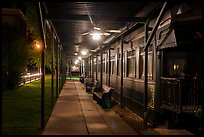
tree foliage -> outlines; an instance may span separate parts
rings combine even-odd
[[[26,22],[27,26],[26,35],[27,44],[30,45],[31,45],[29,49],[29,61],[28,63],[39,68],[40,68],[41,64],[41,50],[37,50],[35,46],[35,41],[37,41],[41,43],[41,47],[43,43],[43,39],[41,33],[41,24],[40,19],[38,13],[38,8],[37,3],[33,2],[27,2],[25,3],[26,7]],[[46,30],[46,41],[45,58],[45,67],[50,68],[51,68],[51,51],[50,49],[51,33],[47,28]]]
[[[40,19],[38,13],[38,8],[37,3],[33,2],[24,2],[24,7],[25,5],[26,11],[25,16],[23,16],[24,20],[19,21],[19,17],[17,16],[11,17],[17,19],[20,23],[18,24],[14,22],[9,24],[9,20],[7,20],[7,17],[2,19],[3,20],[5,19],[6,21],[2,21],[2,76],[2,85],[3,89],[10,89],[14,88],[19,84],[21,77],[21,73],[25,71],[28,65],[40,68],[41,64],[41,51],[43,50],[37,50],[35,47],[35,41],[39,41],[42,45],[43,43],[43,39],[41,33],[41,24]],[[45,65],[47,68],[51,68],[51,42],[50,42],[52,38],[51,36],[51,32],[47,29],[46,34],[46,38],[47,48],[45,51]]]
[[[36,67],[40,68],[41,64],[41,52],[35,48],[35,41],[42,41],[42,39],[40,31],[40,24],[41,26],[37,12],[37,3],[33,2],[25,2],[26,12],[26,26],[27,24],[26,31],[26,44],[29,45],[30,45],[28,51],[29,49],[29,57],[28,64]]]
[[[25,38],[18,32],[22,32],[21,28],[11,27],[7,24],[4,24],[4,26],[2,29],[3,34],[2,37],[2,80],[3,83],[2,84],[3,89],[11,89],[15,87],[19,84],[21,74],[25,68],[28,60],[27,55],[28,55],[27,46],[25,43]]]

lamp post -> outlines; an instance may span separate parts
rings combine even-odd
[[[82,75],[82,57],[80,56],[78,57],[80,69],[80,78]]]
[[[44,44],[42,44],[42,49],[41,56],[42,54],[41,69],[42,74],[41,77],[41,129],[44,129],[44,97],[45,83],[44,84],[45,80],[45,75],[44,60],[44,53],[46,42],[44,28],[43,20],[42,16],[41,5],[39,1],[38,3],[39,13],[41,28],[42,32],[41,30],[41,34],[43,38]]]

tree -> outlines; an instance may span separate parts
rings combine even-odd
[[[20,35],[22,31],[22,29],[20,28],[12,27],[7,24],[4,24],[4,26],[2,29],[2,53],[2,88],[5,89],[10,89],[14,88],[19,84],[21,72],[24,70],[27,63],[27,53],[28,53],[27,49],[25,42],[25,38]]]
[[[36,50],[35,47],[35,41],[42,41],[42,39],[40,33],[40,29],[39,18],[37,14],[37,3],[33,2],[25,2],[26,12],[26,24],[27,26],[26,31],[26,44],[29,45],[30,45],[28,51],[29,49],[29,59],[27,63],[29,63],[26,65],[32,65],[37,67],[40,68],[41,60],[41,56],[40,51]]]
[[[31,45],[29,49],[29,61],[28,63],[35,66],[39,68],[41,67],[41,55],[40,50],[36,50],[35,43],[37,41],[43,44],[42,39],[40,32],[40,22],[39,18],[37,14],[37,3],[31,2],[27,2],[25,3],[26,7],[26,17],[27,17],[26,21],[27,25],[27,32],[26,36],[27,44],[30,45]],[[45,59],[45,67],[49,68],[50,70],[51,66],[51,58],[52,56],[50,48],[51,44],[50,42],[51,40],[51,33],[47,28],[46,30],[46,46],[47,46],[45,50],[46,50]]]
[[[18,21],[18,23],[15,22],[9,23],[9,19],[8,21],[7,18],[3,18],[2,21],[2,40],[3,38],[2,45],[2,85],[3,89],[10,89],[14,88],[19,84],[21,77],[21,73],[25,71],[28,65],[40,68],[41,64],[41,51],[35,49],[35,42],[37,41],[43,43],[43,40],[41,35],[40,24],[41,26],[40,19],[37,13],[38,12],[38,8],[37,3],[33,2],[24,2],[23,4],[26,9],[26,13],[24,17],[23,15],[23,20],[17,16],[11,17]],[[49,44],[47,44],[46,55],[45,65],[47,68],[51,68],[51,58],[52,56],[50,47],[51,43],[50,42],[52,38],[51,36],[51,32],[47,29],[46,34],[47,40],[45,41]],[[11,6],[11,8],[17,8],[12,6]],[[13,5],[18,5],[18,3],[17,3]]]

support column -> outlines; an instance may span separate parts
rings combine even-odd
[[[121,97],[121,101],[120,104],[121,102],[121,107],[125,107],[123,105],[123,36],[121,36],[121,90],[120,97],[121,95],[120,99]]]
[[[161,55],[160,51],[157,51],[157,55],[156,58],[157,56],[156,65],[156,72],[157,70],[156,75],[156,82],[157,80],[156,85],[155,99],[156,98],[154,101],[156,102],[154,102],[155,104],[155,109],[158,113],[160,110],[160,106],[161,102],[160,104],[161,98],[161,86],[160,88],[161,82],[160,78],[161,76],[161,69],[160,71],[161,67],[160,68],[161,60]]]
[[[44,62],[45,64],[44,60],[45,62],[45,56],[44,58],[46,43],[45,30],[44,25],[44,21],[42,17],[41,4],[42,3],[38,2],[38,10],[39,8],[38,12],[40,19],[40,23],[38,23],[42,25],[40,25],[41,27],[41,35],[43,38],[43,43],[45,43],[40,46],[42,46],[41,59],[42,60],[41,63],[41,74],[42,72],[41,79],[41,129],[44,129],[44,98],[45,82],[45,70],[44,66],[45,68]]]
[[[145,63],[144,67],[145,65],[144,71],[145,69],[144,74],[144,127],[147,127],[147,103],[148,99],[147,101],[148,91],[148,46],[145,50],[145,61],[144,65]],[[145,32],[144,39],[144,44],[145,46],[148,38],[148,23],[149,22],[145,23],[144,27],[145,31],[144,29]]]
[[[96,53],[96,80],[98,80],[98,57]]]
[[[147,125],[147,96],[148,90],[147,92],[148,88],[147,86],[148,74],[147,72],[148,68],[147,70],[148,60],[148,47],[149,47],[151,42],[153,38],[156,33],[156,31],[162,19],[167,3],[168,2],[164,2],[164,3],[158,17],[157,18],[157,19],[154,25],[152,32],[148,38],[148,19],[146,24],[145,22],[145,35],[144,42],[145,48],[144,46],[145,56],[145,74],[144,78],[145,76],[144,85],[144,127],[148,126]]]
[[[51,67],[52,71],[50,72],[52,72],[51,77],[51,105],[53,108],[53,100],[54,86],[54,42],[55,44],[54,33],[53,36],[51,47],[51,52],[52,56],[51,61]]]
[[[58,71],[58,55],[59,49],[57,44],[56,47],[56,100],[58,97],[58,76],[59,72]]]
[[[83,73],[82,70],[82,58],[80,61],[80,77],[81,77]]]
[[[127,77],[127,55],[128,51],[125,51],[124,54],[124,77]]]
[[[156,40],[157,42],[156,38],[156,34],[154,37],[153,51],[153,56],[152,54],[153,60],[152,58],[153,62],[152,65],[153,63],[153,71],[152,69],[153,75],[152,73],[153,77],[153,81],[156,81],[156,70],[157,72],[156,66],[157,62],[156,64],[157,60],[157,53],[156,48],[157,44]]]
[[[110,82],[111,72],[111,49],[109,45],[108,56],[109,61],[108,59],[109,64],[108,68],[109,66],[108,71],[108,86],[110,86]]]
[[[100,88],[102,88],[103,82],[103,53],[102,46],[100,46],[101,53],[100,56],[101,63],[100,66],[101,70],[100,68]]]
[[[61,88],[61,49],[60,45],[58,45],[59,47],[59,52],[58,57],[59,55],[58,62],[58,68],[59,74],[58,75],[59,79],[58,84],[59,82],[59,89],[58,94],[60,94]]]
[[[93,77],[92,76],[91,70],[92,72],[91,67],[92,69],[91,62],[91,56],[89,59],[89,77]]]
[[[63,85],[63,75],[62,77],[63,73],[62,62],[62,45],[60,45],[60,78],[59,76],[60,82],[60,93],[61,93]]]
[[[92,72],[91,70],[92,74],[92,82],[94,82],[94,57],[91,58],[92,62],[91,60],[92,64]]]
[[[69,57],[69,78],[71,81],[71,75],[72,77],[71,72],[71,59]]]
[[[105,84],[108,85],[108,79],[107,81],[108,78],[107,73],[108,75],[107,70],[108,72],[107,67],[107,63],[108,65],[107,60],[108,55],[107,54],[109,53],[105,52],[105,53],[104,57],[105,55],[104,60],[104,70],[105,68],[104,72],[105,80]]]
[[[84,59],[82,59],[81,62],[81,68],[82,66],[81,70],[82,68],[82,73],[83,77],[85,77],[84,64]]]

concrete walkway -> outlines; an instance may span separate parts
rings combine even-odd
[[[84,86],[80,82],[72,81],[67,81],[63,89],[60,94],[52,113],[50,118],[42,134],[43,135],[123,135],[121,134],[128,135],[139,135],[126,123],[111,109],[102,109],[92,98],[92,94],[86,93]]]

